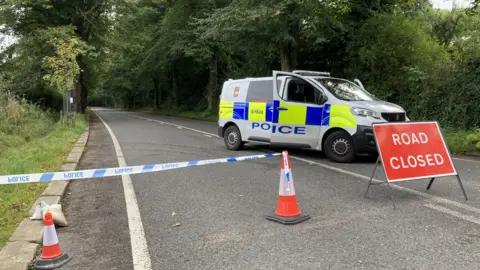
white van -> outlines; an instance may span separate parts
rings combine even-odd
[[[365,90],[360,81],[356,80],[357,84],[344,79],[334,78],[327,72],[304,71],[282,72],[273,70],[273,77],[253,78],[226,81],[223,85],[219,108],[218,135],[223,137],[227,148],[231,150],[239,150],[245,142],[256,142],[267,143],[271,145],[322,150],[330,160],[338,162],[352,162],[357,154],[377,153],[372,127],[375,122],[390,122],[409,121],[403,108],[394,104],[379,100]]]

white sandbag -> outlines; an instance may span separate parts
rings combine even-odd
[[[46,213],[51,213],[55,225],[60,226],[68,226],[68,224],[62,210],[61,204],[57,204],[49,205],[43,202],[42,203],[42,212],[43,218],[44,220]]]
[[[30,218],[30,220],[42,220],[43,218],[42,211],[42,207],[40,203],[36,205],[35,204],[35,208],[33,214]]]

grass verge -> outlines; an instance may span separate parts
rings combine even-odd
[[[78,116],[75,128],[70,127],[65,125],[55,124],[48,134],[25,143],[19,147],[10,147],[5,150],[0,157],[0,175],[32,173],[55,171],[60,167],[79,137],[84,131],[86,124],[86,120],[84,116]],[[4,246],[6,242],[17,226],[28,214],[29,210],[36,199],[43,191],[46,187],[46,183],[30,183],[28,184],[22,184],[0,185],[0,248]]]
[[[443,132],[444,137],[447,144],[451,152],[455,154],[470,154],[475,152],[480,153],[480,139],[477,139],[480,135],[476,135],[478,131],[473,132],[469,131],[457,131],[449,130]]]

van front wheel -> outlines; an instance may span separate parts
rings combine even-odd
[[[242,148],[243,144],[240,132],[237,126],[236,125],[232,125],[225,130],[224,136],[224,140],[226,147],[230,150],[234,150],[234,151],[238,150]]]
[[[353,161],[356,157],[356,153],[354,143],[352,138],[348,132],[342,130],[340,131],[336,131],[330,134],[326,139],[324,145],[324,152],[328,158],[335,162],[348,163]]]

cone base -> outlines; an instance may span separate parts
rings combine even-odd
[[[283,217],[275,215],[274,216],[272,215],[266,216],[266,219],[275,222],[280,223],[284,225],[294,225],[310,219],[310,216],[308,215],[300,214],[300,215],[292,217]]]
[[[37,257],[34,265],[35,269],[55,269],[60,267],[64,265],[71,259],[68,255],[67,253],[62,253],[59,257],[52,259],[43,259],[38,256]]]

